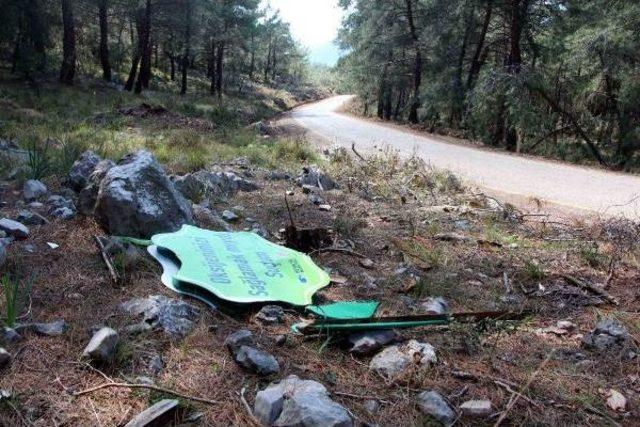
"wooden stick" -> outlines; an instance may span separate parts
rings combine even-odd
[[[561,277],[570,284],[591,292],[601,297],[615,305],[619,305],[619,301],[607,292],[592,285],[588,283],[582,281],[574,277],[562,273]]]
[[[362,155],[357,152],[355,147],[355,143],[356,142],[352,143],[352,150],[357,157],[362,161],[366,162],[366,160]]]
[[[111,277],[114,284],[118,284],[119,280],[118,275],[113,266],[106,252],[106,250],[100,238],[96,235],[93,236],[96,242],[102,257],[109,271]]]
[[[121,383],[113,382],[109,382],[74,393],[74,397],[79,397],[99,390],[109,388],[130,388],[134,389],[139,388],[152,390],[173,395],[188,400],[214,405],[220,404],[220,402],[203,398],[187,395],[168,389],[152,385],[144,384]]]
[[[342,253],[354,256],[360,258],[367,258],[366,256],[357,252],[347,249],[331,247],[326,247],[328,248],[323,248],[317,249],[309,253],[309,255],[311,255],[317,253],[334,252],[338,253]]]
[[[494,425],[494,427],[498,427],[506,418],[511,410],[515,405],[519,399],[526,391],[528,389],[539,374],[546,366],[554,355],[555,354],[555,350],[550,352],[548,356],[543,361],[536,370],[531,376],[525,385],[517,392],[513,394],[508,403],[505,409],[500,416]]]

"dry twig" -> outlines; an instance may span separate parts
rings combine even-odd
[[[611,303],[615,305],[619,305],[619,301],[614,297],[604,290],[597,287],[591,284],[582,281],[574,277],[564,274],[560,276],[567,282],[584,290],[589,291],[603,298]]]
[[[93,236],[96,242],[102,257],[108,269],[113,282],[117,285],[119,281],[118,275],[114,267],[106,252],[106,250],[99,236]]]
[[[218,404],[221,402],[208,399],[187,395],[175,391],[152,385],[146,384],[120,383],[114,382],[109,382],[74,393],[74,397],[79,397],[102,389],[113,388],[131,388],[133,389],[138,388],[147,389],[169,394],[188,400],[214,405]]]

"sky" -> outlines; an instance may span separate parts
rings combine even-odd
[[[339,56],[339,50],[332,41],[336,38],[343,14],[342,10],[338,5],[338,0],[263,0],[263,6],[269,3],[273,9],[280,9],[280,15],[284,21],[289,23],[294,38],[309,49],[309,58],[312,63],[319,63],[334,66]]]

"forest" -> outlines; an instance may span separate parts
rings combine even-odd
[[[361,112],[387,120],[403,121],[424,126],[430,131],[481,141],[486,145],[516,152],[542,155],[570,161],[590,160],[613,169],[637,170],[640,163],[640,30],[640,2],[620,0],[340,0],[348,14],[338,39],[345,54],[338,67],[343,78],[343,85],[361,97]]]
[[[246,81],[298,81],[304,73],[304,53],[292,38],[288,24],[282,21],[277,12],[261,8],[259,0],[219,1],[193,0],[68,0],[55,1],[35,0],[1,0],[0,5],[4,21],[0,33],[0,54],[3,61],[10,65],[12,75],[27,79],[34,84],[57,71],[61,84],[73,85],[79,74],[101,75],[104,80],[123,84],[125,89],[139,94],[150,87],[155,79],[176,81],[182,94],[188,91],[190,73],[207,78],[209,94],[220,96],[226,88],[241,89]]]

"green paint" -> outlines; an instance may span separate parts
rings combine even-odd
[[[374,315],[380,303],[376,301],[347,301],[318,306],[314,305],[306,307],[306,310],[311,312],[322,318],[333,319],[359,319],[371,317]]]
[[[245,232],[216,232],[185,225],[179,232],[155,235],[151,239],[154,245],[169,250],[174,253],[181,263],[180,270],[172,277],[175,281],[188,283],[201,287],[222,299],[239,303],[251,303],[277,301],[301,306],[310,304],[313,294],[330,283],[329,275],[314,264],[308,256],[270,242],[253,233]]]

